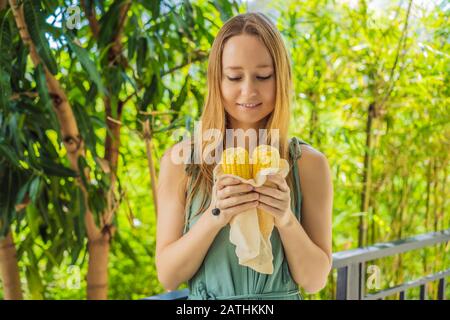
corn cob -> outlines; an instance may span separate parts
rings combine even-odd
[[[222,160],[221,162],[224,175],[225,174],[232,174],[241,177],[245,179],[250,179],[253,177],[251,169],[252,169],[249,159],[249,155],[246,149],[239,147],[234,148],[227,148],[222,154]]]
[[[262,169],[273,167],[274,168],[278,168],[280,165],[280,157],[279,153],[277,149],[269,145],[260,145],[253,150],[252,157],[253,171],[254,177]]]
[[[261,170],[267,168],[278,168],[280,165],[280,157],[279,153],[277,149],[271,146],[267,145],[261,145],[254,149],[252,156],[252,166],[253,178],[256,178],[257,173]],[[274,225],[274,217],[268,213],[258,208],[257,212],[260,231],[264,238],[267,239],[270,235],[273,229]],[[269,186],[276,186],[271,182],[267,182],[266,185]]]

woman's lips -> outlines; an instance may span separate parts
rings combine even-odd
[[[255,108],[259,107],[262,103],[252,104],[242,104],[238,103],[238,105],[244,108],[249,109]]]

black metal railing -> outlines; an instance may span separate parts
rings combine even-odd
[[[435,274],[427,275],[419,279],[412,281],[373,293],[366,294],[365,289],[365,265],[369,261],[435,245],[445,243],[450,241],[450,229],[429,233],[391,242],[381,243],[366,247],[357,249],[338,252],[333,254],[333,269],[337,269],[337,279],[336,300],[372,300],[381,299],[399,293],[400,299],[405,299],[406,291],[412,288],[420,287],[420,299],[426,299],[426,285],[431,282],[435,281],[439,281],[438,288],[438,299],[445,300],[446,277],[450,276],[450,269],[443,270]],[[189,289],[184,289],[170,292],[146,298],[146,300],[178,300],[187,299],[189,293]]]

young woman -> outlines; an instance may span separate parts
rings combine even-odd
[[[158,205],[156,263],[159,280],[168,291],[176,290],[181,283],[188,281],[190,292],[189,299],[302,299],[299,286],[309,293],[314,293],[324,288],[332,265],[331,244],[332,233],[331,220],[333,191],[328,162],[324,155],[296,137],[288,139],[287,134],[289,123],[291,96],[291,67],[288,53],[279,32],[271,21],[262,13],[249,13],[236,16],[225,23],[215,39],[210,53],[207,76],[208,92],[201,120],[201,134],[210,129],[219,129],[224,138],[226,129],[260,130],[267,129],[267,137],[270,145],[273,129],[278,131],[277,141],[281,157],[289,161],[291,169],[286,179],[277,174],[269,177],[271,183],[254,189],[229,177],[213,181],[213,169],[217,163],[175,163],[171,154],[187,147],[193,153],[202,155],[211,148],[206,140],[199,144],[186,139],[167,150],[161,160],[158,188]],[[248,267],[239,265],[234,245],[229,242],[230,219],[249,208],[258,208],[273,215],[275,224],[271,237],[274,270],[273,274],[262,274]],[[226,147],[225,138],[217,144]],[[246,138],[245,148],[250,149]]]

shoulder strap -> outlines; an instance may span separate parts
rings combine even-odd
[[[294,188],[293,192],[295,199],[295,213],[299,221],[301,222],[301,206],[302,200],[300,180],[299,173],[298,163],[297,162],[300,157],[302,153],[301,148],[301,144],[310,145],[302,140],[294,136],[290,139],[289,144],[289,153],[291,158],[292,164],[292,169]]]
[[[291,157],[292,161],[297,160],[301,157],[302,152],[301,149],[301,144],[308,145],[310,145],[308,143],[299,138],[294,136],[294,137],[291,138],[289,142],[289,153]]]

